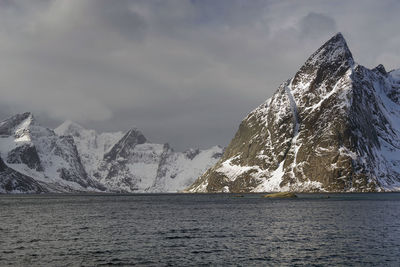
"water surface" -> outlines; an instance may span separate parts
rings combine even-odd
[[[400,260],[400,193],[365,194],[300,194],[298,199],[266,199],[257,194],[246,194],[242,197],[226,194],[98,195],[0,195],[0,265],[49,266],[138,265],[160,266],[217,265],[255,266],[300,265],[351,265],[374,266],[378,265],[399,266]]]

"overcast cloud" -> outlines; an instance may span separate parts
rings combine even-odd
[[[218,144],[225,146],[233,136],[240,122],[250,111],[272,95],[280,83],[291,77],[312,52],[332,35],[339,31],[343,33],[357,62],[368,67],[373,67],[381,63],[389,70],[400,66],[400,1],[299,1],[167,0],[119,1],[97,0],[14,0],[0,0],[0,118],[26,111],[33,111],[44,126],[55,127],[67,118],[99,131],[126,130],[136,125],[152,142],[168,142],[179,151],[191,146],[204,148]]]

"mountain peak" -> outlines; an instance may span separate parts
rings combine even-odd
[[[339,32],[337,33],[329,39],[326,43],[332,42],[341,43],[342,45],[346,45],[347,47],[346,41],[344,37],[341,32]]]
[[[26,128],[30,126],[35,124],[35,120],[32,113],[30,112],[26,112],[24,113],[15,115],[1,122],[0,123],[0,135],[12,135],[16,127],[19,126],[19,128]]]
[[[387,75],[387,72],[385,68],[382,64],[380,64],[377,66],[373,69],[371,69],[375,72],[378,72],[383,75]]]
[[[204,173],[187,191],[192,192],[267,192],[285,191],[304,192],[326,191],[339,192],[354,191],[365,192],[369,191],[400,190],[398,161],[400,149],[399,126],[400,102],[397,93],[400,86],[400,72],[393,72],[377,77],[377,73],[387,73],[382,65],[370,70],[360,65],[355,66],[352,55],[342,34],[338,33],[313,53],[292,79],[281,84],[273,96],[248,115],[241,123],[236,133],[218,163]]]
[[[78,135],[83,130],[85,130],[82,126],[77,123],[70,120],[66,120],[54,130],[58,135],[73,135],[71,136]]]
[[[353,59],[352,54],[347,45],[346,41],[341,33],[339,32],[322,45],[320,48],[309,57],[305,64],[308,65],[313,65],[320,64],[324,62],[336,63],[343,62],[350,63],[350,65],[355,64]]]
[[[120,157],[124,158],[128,156],[131,150],[137,145],[146,143],[147,141],[146,137],[143,135],[141,131],[136,128],[133,128],[126,132],[126,134],[110,149],[111,150],[104,155],[104,159],[109,161],[111,160],[115,160]]]
[[[320,47],[318,50],[311,55],[296,74],[291,85],[306,84],[310,85],[305,89],[312,91],[318,88],[324,82],[331,85],[335,84],[337,80],[345,74],[347,70],[354,65],[354,61],[352,55],[342,34],[341,33],[337,33]]]
[[[135,127],[132,127],[125,135],[125,139],[130,142],[132,142],[138,144],[142,144],[147,142],[147,140],[145,136],[144,136],[142,132]]]

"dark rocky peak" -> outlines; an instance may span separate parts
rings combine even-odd
[[[197,147],[197,149],[190,148],[185,151],[184,152],[185,156],[191,160],[193,160],[200,152],[200,151]]]
[[[357,64],[353,69],[352,78],[353,82],[360,82],[364,81],[364,83],[365,83],[371,79],[373,77],[377,78],[377,76],[373,74],[380,74],[380,72],[374,71],[376,69],[371,70],[366,67]],[[362,89],[365,90],[369,87],[363,86],[362,85]]]
[[[128,131],[122,139],[129,143],[142,144],[146,142],[147,140],[140,130],[136,129],[137,128],[132,128],[132,129]]]
[[[142,133],[142,132],[135,128],[129,130],[111,149],[109,152],[104,155],[104,159],[108,161],[111,160],[115,160],[120,157],[124,158],[128,156],[131,151],[136,145],[146,143],[147,139],[145,137]]]
[[[323,83],[328,87],[335,83],[338,79],[344,75],[348,69],[354,65],[354,61],[352,55],[342,34],[338,33],[330,39],[315,52],[310,56],[294,77],[292,84],[295,86],[299,84],[303,86],[306,84],[310,85],[306,89],[310,91],[313,91],[320,87]]]
[[[35,120],[31,112],[25,112],[27,113],[18,114],[11,117],[1,122],[0,123],[0,135],[9,135],[7,136],[14,134],[14,132],[15,128],[24,122],[27,124],[22,126],[25,128],[35,124]]]
[[[378,66],[371,70],[374,71],[376,73],[383,74],[381,75],[387,76],[387,73],[385,67],[381,64],[378,65]]]
[[[309,57],[305,63],[305,65],[314,65],[324,63],[338,64],[339,63],[348,63],[353,64],[354,62],[352,54],[347,45],[346,41],[341,33],[338,33],[330,39],[325,43],[315,52]]]

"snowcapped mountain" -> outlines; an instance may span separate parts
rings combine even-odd
[[[0,193],[43,193],[48,192],[45,185],[43,185],[39,182],[28,176],[22,174],[8,167],[3,161],[0,156]]]
[[[27,192],[34,191],[68,192],[77,191],[97,191],[106,189],[103,186],[88,176],[82,164],[77,150],[72,137],[68,136],[59,137],[50,129],[39,126],[31,113],[25,113],[16,115],[0,123],[0,156],[2,159],[3,169],[12,175],[3,174],[8,177],[16,177],[19,179],[18,183],[24,183],[24,186],[20,185],[12,186],[14,182],[9,183],[8,188],[4,191],[24,191],[23,188],[28,188]],[[31,178],[37,183],[31,183]],[[38,188],[30,190],[31,187]]]
[[[256,192],[279,191],[387,191],[400,190],[400,70],[386,71],[382,65],[371,70],[354,62],[352,55],[342,35],[338,33],[310,56],[294,77],[281,84],[273,96],[253,111],[242,121],[237,132],[220,161],[188,188],[188,192]]]
[[[72,136],[77,148],[82,162],[88,175],[92,177],[97,171],[98,167],[103,159],[105,153],[113,146],[125,135],[121,132],[109,133],[103,133],[99,134],[94,130],[88,130],[84,128],[78,124],[68,120],[62,124],[53,131],[60,136]]]
[[[174,152],[168,144],[159,144],[149,143],[146,138],[138,129],[134,128],[128,131],[124,135],[122,132],[97,134],[94,130],[88,130],[77,124],[69,121],[67,121],[54,130],[59,136],[72,136],[76,144],[84,166],[88,174],[99,182],[103,184],[111,191],[134,192],[176,192],[184,189],[194,182],[205,170],[214,165],[222,154],[222,148],[218,147],[214,147],[207,150],[189,150],[185,152]]]
[[[192,184],[204,171],[214,165],[222,155],[222,148],[216,146],[207,150],[197,150],[191,149],[185,152],[175,152],[166,144],[157,144],[149,143],[142,133],[136,129],[132,129],[126,132],[104,133],[99,134],[92,130],[88,130],[73,122],[67,121],[54,130],[39,126],[30,112],[16,115],[0,123],[0,193],[10,193],[77,192],[100,191],[123,192],[175,192],[180,191]]]

